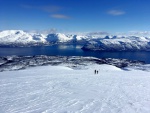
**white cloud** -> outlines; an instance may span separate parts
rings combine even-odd
[[[115,35],[129,36],[139,36],[150,37],[150,31],[129,31],[127,32],[116,32]]]
[[[54,28],[50,28],[52,29],[42,30],[24,30],[27,32],[31,33],[35,33],[46,34],[57,33],[58,30]]]
[[[131,35],[144,36],[150,36],[150,31],[129,31],[130,36]]]
[[[51,18],[63,19],[69,19],[70,17],[66,15],[60,14],[54,14],[49,16],[53,17]]]
[[[21,5],[21,7],[28,9],[35,9],[44,11],[50,13],[58,12],[62,10],[63,8],[59,6],[51,5],[44,6],[40,6],[26,5]]]
[[[118,10],[109,10],[107,13],[107,14],[115,16],[123,15],[127,12],[124,11]]]
[[[60,19],[69,19],[70,17],[66,15],[62,14],[55,14],[60,12],[65,8],[59,7],[61,6],[50,5],[44,6],[40,6],[26,5],[21,5],[22,8],[30,9],[34,9],[39,10],[46,12],[50,14],[50,17]]]
[[[100,31],[98,32],[92,32],[86,33],[89,35],[109,35],[109,33],[104,31]]]

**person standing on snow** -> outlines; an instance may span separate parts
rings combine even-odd
[[[95,69],[94,73],[95,71],[95,75],[97,71]]]

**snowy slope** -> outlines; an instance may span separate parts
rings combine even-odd
[[[144,37],[137,37],[133,36],[123,37],[119,37],[116,36],[112,37],[107,37],[106,39],[106,37],[103,39],[91,40],[86,44],[84,45],[82,49],[86,50],[101,51],[150,51],[150,38]]]
[[[67,67],[61,66],[48,66],[36,67],[23,70],[15,71],[8,71],[0,73],[0,113],[149,113],[150,109],[149,104],[150,106],[150,72],[142,71],[139,70],[125,71],[113,66],[107,65],[93,65],[88,66],[82,70],[74,70]],[[94,73],[94,69],[99,70],[99,74],[95,75]]]

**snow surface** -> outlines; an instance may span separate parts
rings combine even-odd
[[[137,70],[127,71],[121,69],[114,66],[104,64],[100,65],[92,64],[94,65],[89,65],[84,68],[80,70],[74,70],[70,68],[63,66],[42,66],[30,68],[24,70],[14,71],[6,71],[0,73],[0,113],[150,113],[150,72],[146,71]],[[99,70],[99,74],[94,75],[94,69]]]

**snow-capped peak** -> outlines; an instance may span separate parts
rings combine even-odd
[[[21,30],[7,30],[0,32],[0,44],[2,45],[17,44],[21,44],[25,45],[23,44],[36,43],[41,43],[46,42],[45,37],[45,36],[41,34],[37,35],[39,34],[31,34]]]
[[[0,38],[5,37],[9,35],[16,35],[21,34],[25,34],[25,32],[21,30],[3,30],[5,31],[1,31],[0,34]]]

